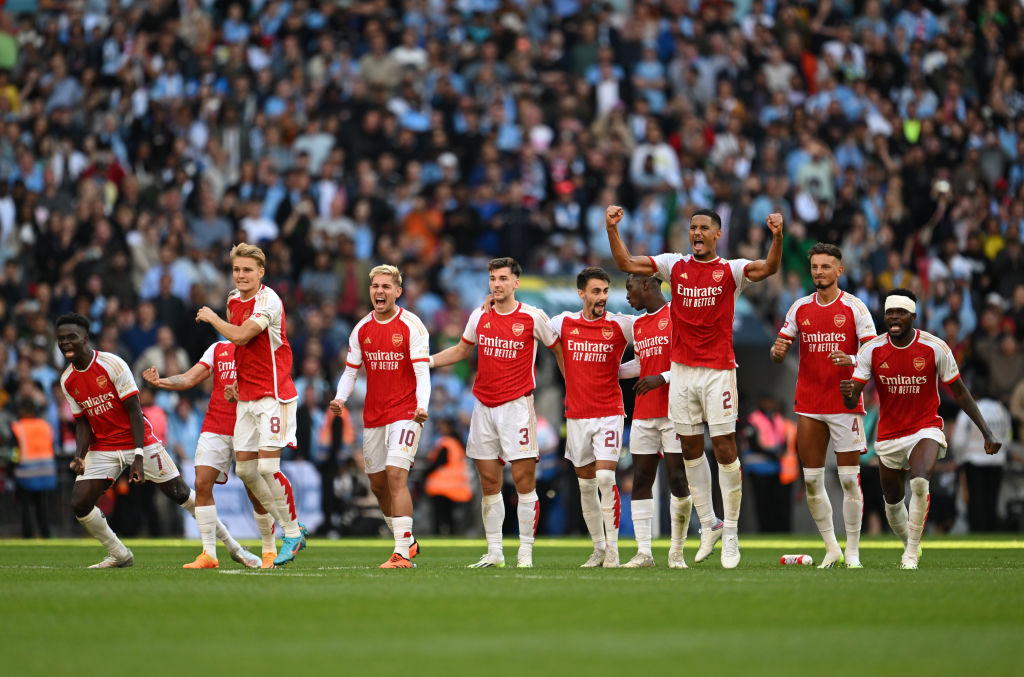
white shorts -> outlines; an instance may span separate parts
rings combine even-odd
[[[631,424],[630,445],[630,453],[636,455],[644,455],[664,453],[681,453],[681,447],[672,421],[667,417],[660,418],[634,419]]]
[[[795,412],[800,416],[822,422],[828,426],[831,441],[835,452],[839,453],[855,451],[861,453],[866,453],[866,444],[863,432],[863,417],[859,414],[810,414]]]
[[[671,375],[669,395],[669,417],[673,422],[677,433],[684,436],[703,435],[703,422],[708,423],[712,437],[735,433],[738,416],[738,395],[735,369],[716,369],[704,367],[693,367],[673,362],[671,366]]]
[[[208,466],[216,469],[220,472],[215,484],[225,484],[228,480],[228,473],[234,459],[233,436],[206,432],[202,432],[199,437],[194,462],[195,466]]]
[[[889,440],[875,442],[875,451],[880,461],[888,468],[896,470],[902,470],[909,469],[909,457],[916,444],[924,439],[933,439],[939,444],[938,460],[944,458],[947,450],[947,443],[943,431],[937,428],[925,428],[910,435]]]
[[[536,419],[533,396],[527,395],[494,407],[489,407],[477,402],[474,407],[468,435],[466,454],[470,459],[495,460],[506,462],[524,459],[536,459],[540,456],[536,434]]]
[[[86,453],[84,473],[76,478],[76,481],[87,480],[116,480],[126,468],[130,467],[134,460],[135,452],[134,448],[129,450],[107,451],[90,451]],[[143,448],[143,467],[145,480],[159,484],[172,480],[180,475],[175,463],[162,444],[156,443]]]
[[[369,475],[384,471],[386,466],[398,467],[408,470],[412,467],[417,451],[422,425],[412,420],[404,420],[377,427],[364,429],[363,448],[365,472]]]
[[[617,415],[597,418],[579,419],[567,419],[567,440],[565,457],[571,461],[575,467],[586,466],[598,460],[618,462],[622,443],[622,432],[625,416]]]
[[[237,402],[236,421],[234,431],[234,447],[235,451],[256,452],[260,450],[275,451],[287,446],[295,447],[296,441],[296,401],[282,403],[270,396],[258,400]]]

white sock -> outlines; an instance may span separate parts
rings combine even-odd
[[[578,478],[578,482],[580,487],[582,512],[585,523],[594,543],[595,549],[605,550],[606,544],[601,517],[601,504],[598,494],[598,480]]]
[[[737,460],[729,464],[719,464],[719,481],[722,493],[723,507],[723,517],[724,527],[723,536],[736,535],[742,499],[742,477],[740,460]]]
[[[263,458],[258,460],[258,467],[260,474],[268,485],[270,493],[273,498],[273,504],[277,511],[273,513],[282,529],[285,538],[298,538],[301,534],[297,521],[297,517],[292,486],[287,478],[280,469],[280,458]],[[264,508],[270,509],[264,504]]]
[[[885,510],[888,522],[893,531],[900,539],[902,543],[906,546],[909,538],[908,527],[908,511],[903,501],[899,501],[898,503],[894,504],[885,503]]]
[[[652,524],[654,500],[653,499],[635,499],[631,501],[631,506],[632,520],[638,549],[638,553],[643,554],[651,555]]]
[[[905,550],[914,557],[918,557],[920,553],[920,544],[930,505],[929,480],[922,477],[915,477],[910,480],[911,494],[908,515],[908,537]]]
[[[391,516],[385,514],[384,519],[389,532],[394,533],[393,519]]]
[[[217,520],[215,526],[215,538],[221,540],[225,545],[229,553],[233,554],[241,550],[241,546],[231,535],[224,524]],[[188,498],[185,503],[181,504],[181,507],[190,513],[198,522],[196,500],[196,493],[192,489]],[[215,551],[207,554],[216,559]],[[200,527],[200,533],[202,537],[202,530]]]
[[[253,515],[261,536],[263,553],[272,553],[276,555],[277,551],[274,530],[275,521],[272,515],[268,513],[259,514],[254,510]]]
[[[190,513],[195,518],[196,498],[196,494],[194,490],[190,490],[190,493],[188,497],[185,502],[181,504],[181,507]]]
[[[113,532],[103,514],[96,506],[86,516],[77,518],[80,524],[85,528],[88,533],[98,540],[107,550],[110,555],[120,559],[126,557],[129,551]]]
[[[687,481],[693,505],[703,528],[713,529],[719,523],[715,514],[712,499],[712,483],[710,466],[705,455],[695,459],[685,461]]]
[[[835,553],[841,551],[834,532],[833,511],[825,488],[824,475],[824,468],[804,468],[804,473],[807,505],[810,513],[815,522],[824,542],[828,553]]]
[[[864,503],[860,480],[860,466],[838,466],[838,475],[844,493],[843,505],[843,514],[847,538],[846,547],[846,561],[859,560],[859,539],[861,533]]]
[[[483,523],[488,547],[488,554],[493,557],[503,559],[502,536],[502,529],[505,516],[505,510],[502,493],[491,495],[486,495],[482,497],[481,503]]]
[[[670,501],[671,531],[671,549],[683,550],[686,538],[693,505],[693,501],[691,496],[682,497],[682,498],[672,495]]]
[[[535,490],[525,494],[519,492],[518,499],[517,514],[519,529],[520,544],[518,554],[518,559],[531,559],[539,517],[539,500]]]
[[[617,544],[621,510],[620,498],[616,482],[616,474],[614,470],[608,469],[596,470],[598,486],[600,493],[600,503],[604,526],[606,544],[606,548],[617,550]]]
[[[409,560],[409,549],[413,539],[412,534],[413,516],[395,516],[391,518],[395,540],[395,548],[394,552]]]
[[[217,514],[217,510],[215,505],[209,505],[207,506],[197,506],[194,510],[194,512],[200,535],[203,552],[213,559],[217,561],[216,533],[218,521]]]
[[[279,506],[269,485],[260,470],[259,461],[254,459],[246,461],[236,461],[235,470],[236,474],[271,517],[271,524],[275,520],[283,525],[284,523]],[[264,538],[264,552],[270,551],[266,546],[266,538]],[[276,552],[276,546],[272,549]]]

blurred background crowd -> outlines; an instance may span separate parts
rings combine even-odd
[[[192,320],[202,304],[222,310],[231,284],[226,253],[235,241],[258,243],[268,254],[266,282],[284,298],[300,406],[299,455],[321,469],[328,532],[347,533],[352,512],[369,495],[359,469],[360,411],[341,422],[326,414],[353,323],[369,310],[366,273],[376,263],[398,264],[406,278],[401,304],[421,316],[437,350],[458,340],[470,310],[486,292],[486,260],[511,255],[546,285],[567,281],[587,263],[613,268],[604,229],[604,207],[621,203],[627,212],[620,228],[633,254],[687,251],[686,216],[697,207],[716,208],[723,218],[720,254],[755,259],[767,253],[766,215],[783,212],[786,232],[783,272],[747,293],[770,333],[795,299],[811,291],[806,252],[818,240],[841,245],[846,271],[841,283],[877,313],[888,289],[908,286],[920,295],[918,325],[949,341],[976,396],[991,400],[1019,425],[1024,419],[1024,82],[1024,4],[1019,0],[609,0],[5,0],[0,17],[0,366],[3,431],[29,402],[55,429],[58,455],[74,449],[70,413],[56,385],[64,362],[54,347],[52,319],[71,309],[91,318],[95,346],[122,355],[137,373],[154,364],[164,376],[187,370],[217,336]],[[422,439],[423,466],[437,465],[434,444],[463,440],[471,405],[472,364],[434,373],[433,427]],[[173,454],[192,457],[207,395],[142,393]],[[557,405],[541,426],[549,428],[548,481],[560,476]],[[763,450],[753,435],[743,445],[777,471],[781,450]],[[550,363],[543,364],[541,382],[558,386]],[[953,464],[971,465],[969,450],[954,450]],[[744,369],[771,371],[749,360]]]

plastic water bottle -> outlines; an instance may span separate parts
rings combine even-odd
[[[785,565],[813,565],[813,559],[810,555],[802,554],[787,554],[780,557],[780,564]]]

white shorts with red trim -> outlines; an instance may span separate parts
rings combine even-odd
[[[398,467],[409,470],[413,465],[417,451],[422,425],[412,420],[404,420],[364,430],[363,443],[364,464],[367,475],[385,471],[386,466]]]
[[[215,484],[225,484],[228,480],[228,474],[234,458],[233,436],[206,432],[201,432],[198,442],[195,457],[195,466],[208,466],[216,469],[220,472]]]
[[[708,423],[712,437],[735,432],[738,415],[738,395],[735,369],[716,369],[705,367],[693,367],[673,362],[671,366],[671,378],[669,386],[669,416],[673,422],[677,433],[686,436],[703,435],[703,422]]]
[[[258,400],[248,401],[241,401],[237,403],[234,433],[234,449],[241,452],[276,451],[288,446],[293,448],[296,444],[296,401],[282,403],[272,397],[265,397]]]
[[[660,418],[634,419],[631,424],[629,452],[635,455],[646,455],[664,453],[681,453],[681,448],[674,425],[669,417],[658,417]]]
[[[598,460],[618,462],[621,450],[624,415],[616,415],[596,418],[580,419],[567,419],[567,437],[565,457],[571,461],[575,467],[586,466]]]
[[[875,451],[881,463],[890,469],[899,470],[909,469],[909,457],[915,446],[924,439],[930,439],[936,441],[939,445],[938,459],[944,458],[947,450],[947,443],[943,431],[938,428],[925,428],[907,436],[883,441],[875,441]]]
[[[128,450],[106,451],[87,451],[85,458],[85,469],[83,474],[77,477],[75,481],[90,480],[107,480],[112,481],[118,478],[124,470],[132,465],[135,457],[135,448]],[[178,468],[162,444],[156,443],[143,448],[143,467],[145,480],[159,484],[172,480],[180,475]]]
[[[828,426],[831,442],[836,453],[853,452],[866,453],[866,444],[863,432],[863,417],[859,414],[809,414],[797,412],[798,416],[822,422]]]
[[[489,407],[477,402],[474,407],[467,442],[466,454],[469,458],[483,460],[499,460],[504,463],[529,458],[536,459],[540,456],[536,435],[536,419],[533,396],[527,395],[494,407]]]

